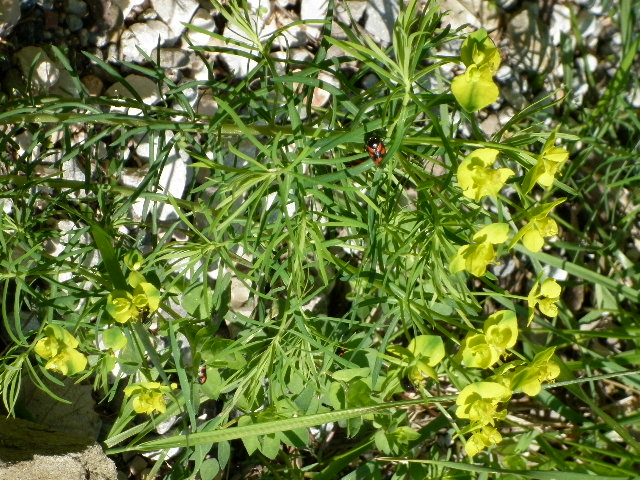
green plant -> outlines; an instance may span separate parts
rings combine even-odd
[[[438,49],[462,35],[440,27],[440,15],[432,4],[423,10],[412,0],[397,19],[392,47],[384,50],[346,24],[347,41],[325,36],[313,60],[272,59],[269,47],[281,31],[261,40],[240,4],[217,5],[227,20],[245,32],[247,40],[225,48],[256,63],[245,80],[236,85],[210,81],[176,85],[158,68],[127,66],[155,80],[165,95],[165,106],[147,106],[138,99],[90,98],[82,89],[79,101],[34,97],[11,100],[0,117],[4,142],[25,131],[33,137],[2,182],[10,185],[11,212],[2,214],[3,325],[12,342],[3,354],[0,380],[5,408],[14,414],[23,370],[45,391],[52,371],[68,363],[51,361],[60,351],[75,358],[65,373],[80,372],[79,354],[90,362],[83,379],[95,373],[95,388],[112,402],[120,391],[126,395],[105,442],[111,453],[183,447],[166,478],[217,477],[240,455],[229,442],[241,438],[246,454],[268,466],[276,477],[302,478],[306,471],[295,466],[295,455],[304,456],[315,478],[334,478],[374,447],[391,461],[416,460],[414,465],[395,464],[397,478],[443,478],[457,470],[534,476],[537,469],[584,475],[609,474],[601,459],[616,458],[615,474],[631,475],[640,447],[619,417],[613,418],[588,397],[593,384],[574,379],[576,372],[602,369],[613,374],[629,370],[634,358],[603,358],[591,351],[585,360],[561,361],[560,351],[585,334],[577,328],[600,311],[577,319],[561,302],[561,285],[550,277],[545,265],[560,267],[600,291],[600,309],[620,310],[616,303],[637,300],[638,292],[581,265],[579,245],[571,241],[547,243],[565,222],[555,209],[577,193],[566,147],[579,136],[550,132],[526,123],[554,105],[539,103],[516,115],[506,128],[489,138],[471,113],[494,102],[492,77],[501,57],[485,31],[466,38],[459,57],[468,69],[448,87],[438,68],[454,59],[437,55]],[[55,167],[82,155],[97,161],[97,144],[108,140],[108,158],[95,173],[100,181],[77,182],[36,175],[32,156],[41,146],[65,148]],[[154,188],[174,148],[189,152],[193,174],[185,199],[178,200]],[[146,137],[153,146],[147,175],[137,188],[124,188],[112,180],[123,173],[125,145]],[[358,443],[327,459],[314,447],[308,428],[335,422]],[[531,410],[546,409],[568,418],[577,432],[591,437],[577,446],[567,432],[535,428],[545,420],[517,407],[514,394]],[[185,99],[186,88],[205,88],[217,99],[219,110],[211,119],[197,114]],[[525,286],[512,289],[491,265],[517,257]],[[346,77],[326,55],[332,45],[363,65],[353,78]],[[379,169],[367,157],[363,142],[375,134],[389,145]],[[465,443],[466,453],[457,448],[443,454],[431,439],[443,431]],[[61,252],[51,255],[43,246],[62,235],[51,218],[71,221]],[[415,429],[405,408],[429,408],[436,418]],[[319,87],[331,93],[330,107],[312,107],[313,92]],[[162,205],[174,207],[178,220],[162,224],[157,213]],[[317,302],[341,291],[340,308],[324,309]],[[19,320],[23,311],[39,311],[38,326],[23,325]],[[568,397],[545,389],[556,378],[564,381]],[[173,429],[162,439],[154,434],[159,424],[175,419]],[[355,472],[381,472],[380,462],[361,462]],[[214,400],[219,408],[213,416],[198,418],[206,402]],[[408,381],[421,398],[398,401]],[[357,82],[374,73],[380,81],[364,92]],[[135,222],[128,214],[139,201],[147,215]],[[87,131],[87,141],[75,142],[72,132],[80,123]],[[567,463],[565,448],[586,460],[581,466]],[[137,107],[144,115],[125,115],[108,107]],[[456,138],[462,123],[470,125],[475,138]],[[595,423],[573,405],[578,400],[600,421]],[[512,418],[519,414],[530,420],[531,427],[518,427]],[[320,72],[336,77],[340,89],[321,79]],[[616,432],[627,444],[614,443],[604,434]],[[127,86],[116,70],[92,58]],[[206,383],[197,382],[200,364],[206,369]],[[242,286],[246,295],[234,304],[231,298]],[[573,252],[571,262],[561,256],[560,247]],[[152,472],[161,472],[165,458],[161,455]],[[441,390],[451,388],[461,393],[443,396]],[[53,55],[63,61],[63,51],[53,48]]]

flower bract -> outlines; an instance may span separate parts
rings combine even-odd
[[[468,456],[472,457],[489,446],[499,444],[502,440],[502,436],[494,427],[488,426],[484,426],[473,433],[471,437],[467,440],[465,448]]]
[[[495,249],[493,245],[503,243],[508,239],[509,227],[507,223],[495,223],[487,226],[478,231],[472,238],[478,243],[461,246],[450,262],[450,272],[455,273],[465,270],[478,277],[483,276],[489,263],[493,262],[495,258]]]
[[[555,380],[560,373],[560,369],[557,363],[551,359],[555,351],[555,347],[551,347],[537,354],[529,365],[517,368],[510,376],[511,381],[510,385],[515,390],[521,390],[528,395],[533,396],[538,395],[542,388],[542,383]]]
[[[136,384],[128,386],[124,389],[124,394],[128,397],[133,397],[133,408],[136,413],[152,414],[154,412],[164,413],[166,410],[165,394],[178,387],[175,383],[170,386],[166,386],[162,385],[158,382],[141,382]]]
[[[529,213],[529,222],[519,230],[511,242],[510,247],[514,245],[520,240],[527,249],[532,252],[537,252],[541,250],[544,244],[544,239],[558,235],[558,226],[555,220],[547,217],[555,207],[565,201],[565,197],[554,202],[540,205],[533,209]]]
[[[484,333],[480,334],[478,333],[467,336],[462,344],[461,355],[465,366],[473,368],[488,368],[492,366],[497,362],[501,356],[505,354],[507,349],[514,346],[518,336],[517,318],[514,312],[510,311],[499,311],[490,316],[485,322],[484,327]]]
[[[56,325],[49,325],[44,329],[45,337],[40,339],[35,345],[34,350],[40,356],[48,360],[45,366],[46,369],[59,372],[64,375],[73,375],[85,369],[87,362],[87,357],[76,349],[79,344],[78,340],[65,329]]]
[[[541,312],[545,315],[551,317],[556,317],[558,314],[558,309],[557,302],[559,301],[561,293],[561,286],[553,279],[546,279],[542,284],[536,283],[528,295],[529,313],[529,324],[533,318],[535,305],[537,305]]]
[[[505,184],[507,179],[515,174],[513,170],[506,168],[495,169],[491,168],[494,164],[499,151],[491,148],[480,148],[471,153],[462,161],[457,170],[458,183],[463,191],[464,196],[473,200],[478,201],[485,196],[496,196],[500,190]]]
[[[501,419],[506,415],[506,411],[498,411],[499,403],[508,401],[511,396],[511,390],[500,384],[495,382],[478,382],[466,386],[460,393],[456,401],[457,408],[456,415],[460,418],[467,418],[473,423],[478,423],[482,425],[494,425],[495,421]]]

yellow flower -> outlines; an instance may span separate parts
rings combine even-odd
[[[160,301],[160,293],[153,284],[146,282],[139,282],[134,288],[133,294],[123,290],[115,290],[108,295],[107,300],[106,310],[117,322],[122,323],[129,321],[137,321],[140,317],[142,311],[146,309],[151,312],[158,309]]]
[[[34,350],[38,355],[49,360],[45,365],[46,369],[59,372],[64,375],[72,375],[85,369],[87,362],[87,357],[76,349],[79,343],[78,340],[65,329],[56,325],[49,325],[44,329],[45,337],[40,339],[35,345]]]
[[[461,354],[465,366],[473,368],[488,368],[494,365],[499,360],[500,356],[505,354],[507,349],[513,347],[517,339],[518,331],[517,322],[517,318],[514,312],[510,311],[498,311],[492,315],[484,322],[484,334],[472,334],[467,336],[462,343]]]
[[[553,279],[547,279],[540,285],[537,281],[528,296],[529,312],[529,324],[532,320],[534,315],[534,311],[536,304],[544,315],[551,317],[556,317],[558,314],[558,306],[555,304],[559,301],[561,293],[561,286]]]
[[[481,425],[494,425],[495,420],[500,420],[506,416],[506,411],[498,411],[498,404],[509,400],[511,396],[511,390],[501,384],[494,382],[476,382],[465,387],[460,393],[456,401],[457,408],[456,412],[456,416],[460,418],[467,418],[473,423],[477,423]]]
[[[562,198],[554,202],[540,205],[532,209],[529,213],[529,221],[514,237],[510,245],[510,248],[521,239],[524,246],[531,252],[537,252],[541,250],[544,244],[544,239],[558,235],[558,226],[556,221],[547,217],[555,207],[564,202],[567,198]]]
[[[478,431],[474,432],[466,443],[465,448],[468,456],[472,457],[489,446],[499,444],[502,440],[502,436],[494,427],[488,426],[483,426]]]
[[[151,414],[155,411],[163,414],[166,410],[166,406],[165,395],[173,389],[177,388],[177,384],[173,383],[169,386],[164,386],[157,382],[140,382],[140,383],[128,386],[124,390],[125,397],[133,397],[133,408],[136,413],[140,413]]]
[[[513,390],[521,390],[528,395],[535,396],[540,393],[542,384],[549,381],[554,381],[560,373],[560,367],[551,359],[555,350],[555,346],[544,350],[538,353],[529,365],[519,367],[510,374],[510,384]]]
[[[481,29],[473,33],[466,38],[461,47],[461,59],[468,68],[470,65],[485,66],[494,74],[497,72],[501,62],[500,55],[498,50],[485,29]]]
[[[549,188],[553,183],[560,170],[568,160],[569,156],[569,152],[563,148],[554,146],[556,138],[555,132],[549,138],[545,144],[542,152],[538,157],[536,165],[527,173],[523,182],[523,190],[527,194],[533,187],[537,183],[545,188]]]
[[[122,290],[115,290],[108,295],[107,300],[106,310],[117,322],[122,323],[132,320],[137,320],[140,315],[140,311],[133,301],[133,297],[129,292]]]
[[[495,259],[495,250],[494,245],[503,243],[508,239],[509,227],[507,223],[496,223],[484,227],[473,236],[473,240],[479,243],[461,246],[450,262],[450,269],[451,273],[456,273],[460,271],[465,270],[478,277],[483,276],[489,263]]]
[[[547,147],[539,157],[536,167],[536,180],[538,184],[546,188],[550,187],[559,171],[569,158],[569,152],[563,148],[557,147]]]
[[[505,183],[507,179],[515,174],[514,171],[508,168],[494,169],[490,167],[494,164],[499,151],[491,148],[483,148],[474,151],[463,160],[459,166],[457,171],[458,183],[463,191],[463,195],[468,198],[473,200],[478,201],[485,196],[496,196]]]

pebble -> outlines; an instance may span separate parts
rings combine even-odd
[[[322,20],[326,19],[328,10],[328,0],[303,0],[300,9],[300,19],[304,21],[317,20]],[[312,24],[306,24],[306,33],[315,39],[319,39],[322,31],[323,24],[319,23],[317,26]]]
[[[78,16],[74,14],[71,14],[66,17],[66,23],[68,27],[70,32],[75,32],[79,31],[84,27],[82,19]]]
[[[160,48],[152,51],[150,56],[153,60],[155,62],[159,60],[159,65],[165,68],[181,68],[189,65],[190,56],[188,52],[179,48]]]
[[[544,72],[549,66],[551,61],[549,35],[545,27],[538,22],[540,11],[538,6],[534,4],[529,4],[527,8],[514,15],[507,26],[507,31],[509,38],[509,42],[513,45],[517,45],[522,43],[522,39],[527,39],[526,48],[522,48],[513,52],[513,57],[520,71],[529,71]]]
[[[360,22],[364,16],[368,3],[367,1],[361,0],[357,0],[348,2],[348,11],[343,4],[337,4],[335,8],[337,20],[348,25],[351,24],[351,17],[355,22]],[[309,2],[307,0],[305,3]]]
[[[158,102],[160,98],[157,85],[154,81],[144,76],[136,74],[131,74],[124,78],[128,83],[142,99],[145,104],[152,105]],[[126,86],[118,81],[107,89],[105,95],[111,97],[115,97],[134,98],[133,94]],[[138,115],[142,113],[140,109],[134,108],[128,108],[129,116],[130,115]],[[121,107],[112,107],[112,111],[117,112],[126,111],[127,108]]]
[[[126,61],[138,63],[143,63],[147,61],[142,54],[138,51],[138,47],[149,52],[154,46],[166,46],[170,43],[167,39],[172,35],[169,28],[163,21],[154,20],[143,23],[137,23],[133,24],[126,30],[122,34],[120,38],[120,49],[119,53],[121,61]]]
[[[212,116],[216,113],[218,109],[218,105],[216,101],[210,92],[205,92],[201,97],[198,102],[196,110],[198,114]]]
[[[561,38],[562,34],[569,35],[571,31],[571,10],[566,6],[557,4],[553,6],[553,12],[551,16],[551,20],[549,30],[549,34],[552,44],[556,46],[560,45]]]
[[[130,14],[138,7],[144,4],[146,0],[112,0],[111,4],[119,9],[124,20],[125,19],[129,19]]]
[[[0,11],[3,13],[0,17],[0,38],[7,37],[20,18],[21,13],[20,8],[20,2],[13,0],[0,0]]]
[[[187,183],[191,176],[190,168],[188,168],[189,156],[183,149],[173,147],[164,160],[164,165],[158,181],[158,191],[166,195],[176,198],[182,198]],[[134,210],[141,218],[144,212],[144,204],[148,202],[150,208],[157,208],[158,220],[165,221],[178,218],[177,212],[170,204],[162,202],[150,202],[140,197],[135,203],[133,207]],[[174,135],[172,131],[165,131],[165,145],[172,144],[172,140]],[[150,146],[148,140],[146,140],[148,151],[152,148],[158,149],[158,143]]]
[[[328,102],[331,97],[330,92],[320,87],[316,87],[313,92],[312,101],[311,103],[313,107],[318,108],[325,106]],[[325,72],[319,72],[318,79],[327,84],[339,88],[340,84],[339,80],[332,74]]]
[[[197,10],[190,23],[208,32],[217,33],[217,28],[212,15],[208,10],[202,8]],[[211,45],[214,38],[210,35],[189,29],[186,34],[186,35],[191,43],[196,46],[207,46]]]
[[[47,91],[57,83],[60,77],[60,71],[56,65],[49,58],[42,48],[33,46],[28,46],[23,48],[16,53],[16,60],[21,71],[24,76],[27,80],[31,74],[32,85],[38,90],[42,90]],[[35,61],[35,67],[31,73],[31,68]]]
[[[84,1],[80,0],[66,0],[65,10],[69,14],[77,15],[79,17],[83,17],[87,12],[87,5]]]
[[[399,4],[396,2],[388,2],[388,0],[371,0],[369,6],[367,19],[365,25],[365,29],[375,38],[377,38],[383,48],[388,47],[391,43],[393,31],[393,27],[399,13]]]
[[[169,27],[172,32],[172,39],[177,40],[186,28],[182,23],[189,23],[200,6],[197,0],[151,0],[152,6],[159,16]]]
[[[499,17],[497,13],[497,9],[488,8],[486,0],[439,0],[438,2],[441,12],[449,11],[445,19],[446,23],[450,25],[452,30],[456,30],[463,27],[463,32],[472,32],[479,28],[483,28],[490,32],[498,28],[499,22]]]
[[[78,89],[74,80],[69,72],[65,69],[61,69],[58,82],[51,88],[50,93],[64,97],[73,98],[77,98],[79,94]]]
[[[87,91],[91,96],[98,96],[103,92],[104,85],[101,79],[95,75],[91,74],[84,76],[81,80]]]

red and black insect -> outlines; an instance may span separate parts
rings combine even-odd
[[[365,145],[368,152],[371,158],[378,167],[383,160],[387,152],[386,148],[383,142],[378,136],[373,136],[368,138]]]
[[[199,367],[197,380],[198,378],[198,383],[202,385],[202,384],[206,383],[207,379],[207,373],[206,368],[207,368],[205,364],[201,364]]]

